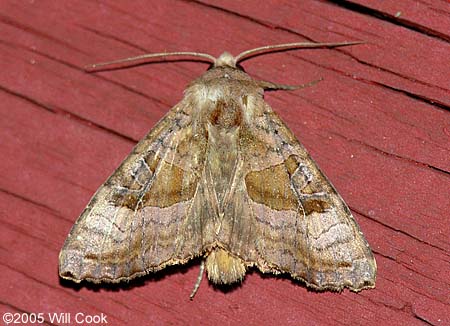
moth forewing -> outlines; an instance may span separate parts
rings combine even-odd
[[[253,79],[236,65],[237,61],[262,51],[308,47],[351,45],[355,43],[316,44],[294,43],[259,48],[247,51],[236,57],[226,52],[216,59],[207,54],[184,52],[144,55],[136,59],[144,59],[167,55],[192,55],[213,61],[214,66],[189,85],[182,100],[137,145],[121,165],[99,189],[74,225],[60,253],[59,262],[60,276],[74,281],[117,282],[160,270],[169,265],[183,264],[198,255],[204,259],[208,278],[214,283],[228,284],[241,281],[249,267],[255,266],[263,272],[288,273],[294,278],[304,281],[307,286],[320,290],[340,290],[346,287],[354,291],[375,287],[376,262],[366,241],[346,204],[297,139],[263,99],[263,89],[289,89],[288,86]],[[135,58],[129,58],[99,65],[123,63]],[[198,280],[192,296],[198,288]]]

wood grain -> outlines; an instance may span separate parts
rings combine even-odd
[[[448,53],[450,24],[448,3],[444,1],[358,1],[170,1],[149,2],[25,1],[0,3],[0,172],[0,312],[63,312],[107,315],[109,325],[170,324],[252,324],[379,325],[450,325],[450,240],[449,200],[450,178],[450,102]],[[129,152],[135,143],[179,100],[186,85],[208,67],[194,62],[172,62],[90,74],[84,72],[83,65],[150,52],[173,51],[203,51],[216,56],[226,50],[234,54],[261,45],[300,41],[363,41],[367,44],[341,49],[288,52],[256,57],[242,63],[247,72],[258,78],[286,84],[299,84],[323,78],[319,84],[301,91],[268,93],[266,98],[304,145],[349,205],[375,253],[378,265],[377,289],[358,293],[316,293],[286,278],[264,277],[256,272],[248,275],[242,286],[224,291],[203,283],[193,303],[188,300],[199,269],[195,262],[184,268],[176,268],[121,286],[78,286],[60,281],[57,274],[58,253],[71,226],[95,191]]]

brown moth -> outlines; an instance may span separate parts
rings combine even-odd
[[[213,62],[213,66],[189,85],[182,100],[141,140],[118,168],[98,190],[72,228],[59,255],[59,273],[62,278],[78,282],[85,280],[93,282],[118,282],[160,270],[170,265],[183,264],[195,257],[203,257],[200,274],[191,296],[198,290],[205,265],[209,280],[217,284],[229,284],[241,281],[249,267],[255,266],[263,273],[286,273],[317,290],[341,290],[345,287],[357,291],[375,286],[376,263],[368,244],[344,201],[293,134],[262,98],[265,89],[294,89],[302,86],[288,86],[253,79],[236,64],[244,58],[263,52],[296,48],[331,47],[358,44],[349,43],[294,43],[262,47],[244,52],[235,57],[225,51],[218,59],[204,53],[186,52],[151,54],[95,65],[93,67],[171,55],[187,55],[205,58]]]

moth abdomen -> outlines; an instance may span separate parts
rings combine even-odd
[[[221,248],[216,248],[206,257],[206,268],[209,280],[216,284],[230,284],[242,281],[245,276],[246,272],[246,267],[242,259],[238,257],[231,255],[228,251]]]

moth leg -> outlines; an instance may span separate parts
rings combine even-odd
[[[299,85],[292,85],[280,84],[267,81],[257,81],[257,85],[268,91],[273,90],[295,90],[304,88],[312,86],[323,80],[323,78],[319,78],[319,79],[312,81],[311,82]]]
[[[204,260],[202,260],[201,263],[198,277],[193,289],[190,295],[190,300],[194,300],[193,299],[199,288],[202,281],[204,272],[205,264]]]

